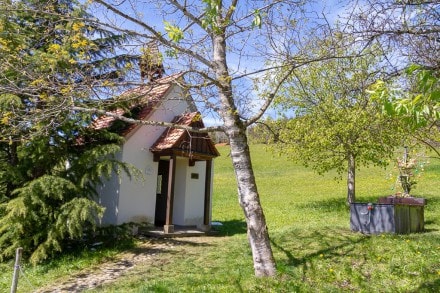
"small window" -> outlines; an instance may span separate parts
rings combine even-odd
[[[197,173],[191,173],[191,179],[199,179],[199,174]]]

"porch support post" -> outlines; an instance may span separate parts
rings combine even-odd
[[[207,160],[206,163],[205,184],[204,205],[204,225],[203,229],[208,231],[209,229],[210,231],[210,222],[211,202],[211,186],[212,166],[212,160]]]
[[[166,219],[164,227],[164,232],[165,234],[172,233],[174,232],[173,217],[174,195],[175,180],[176,164],[176,156],[173,154],[170,159],[169,164],[169,170],[168,187],[167,200]]]

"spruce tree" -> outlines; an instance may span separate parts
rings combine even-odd
[[[17,247],[22,247],[32,262],[38,262],[64,249],[69,242],[79,239],[96,228],[96,220],[103,214],[103,208],[94,201],[95,188],[103,176],[110,176],[111,172],[129,171],[129,167],[114,159],[122,138],[105,130],[94,131],[89,127],[93,115],[73,112],[67,106],[104,103],[97,91],[122,79],[137,57],[126,54],[110,54],[122,46],[129,36],[115,34],[97,25],[80,2],[63,0],[24,0],[1,2],[0,7],[0,87],[0,259],[11,257]]]

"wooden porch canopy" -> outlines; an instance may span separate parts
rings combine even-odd
[[[190,160],[190,165],[194,165],[195,161],[207,161],[220,155],[215,147],[211,139],[207,133],[199,133],[193,132],[183,129],[171,128],[167,128],[155,143],[151,146],[150,150],[154,155],[154,161],[159,161],[161,156],[175,156],[188,157]],[[192,112],[175,117],[172,123],[191,127],[203,128],[204,125],[199,112]]]
[[[171,128],[167,128],[155,143],[151,146],[150,150],[154,155],[154,161],[158,161],[163,157],[169,157],[169,174],[167,196],[166,219],[165,218],[164,233],[169,234],[174,232],[173,218],[174,196],[175,177],[176,167],[176,157],[189,157],[189,166],[194,166],[196,161],[206,161],[205,178],[204,203],[204,228],[209,231],[210,223],[211,186],[212,159],[220,155],[208,134],[192,132],[185,129]],[[174,118],[172,123],[193,127],[203,128],[204,126],[199,112],[194,112],[181,115]]]

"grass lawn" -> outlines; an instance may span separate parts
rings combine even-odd
[[[157,257],[139,264],[116,281],[93,290],[95,292],[340,292],[347,291],[370,292],[440,292],[440,160],[431,160],[413,193],[428,200],[428,204],[425,208],[425,233],[398,235],[388,234],[369,236],[351,232],[349,228],[349,211],[345,204],[346,190],[345,181],[336,182],[332,173],[321,176],[265,151],[264,145],[251,146],[255,172],[262,203],[267,220],[278,271],[277,277],[257,279],[253,275],[252,258],[247,240],[244,217],[238,204],[236,184],[228,152],[228,147],[219,147],[222,156],[215,160],[215,169],[213,211],[213,221],[222,222],[219,235],[212,237],[166,240],[172,249],[160,251]],[[25,268],[30,283],[37,287],[58,282],[70,274],[117,256],[118,250],[86,252],[83,257],[67,257],[45,265]],[[378,197],[392,194],[392,181],[386,179],[388,171],[378,168],[365,168],[357,172],[356,188],[358,201],[376,202]],[[2,263],[0,267],[0,292],[8,292],[12,273],[11,263]],[[19,292],[31,292],[32,288],[27,280],[20,279]],[[148,240],[137,243],[145,246]]]

